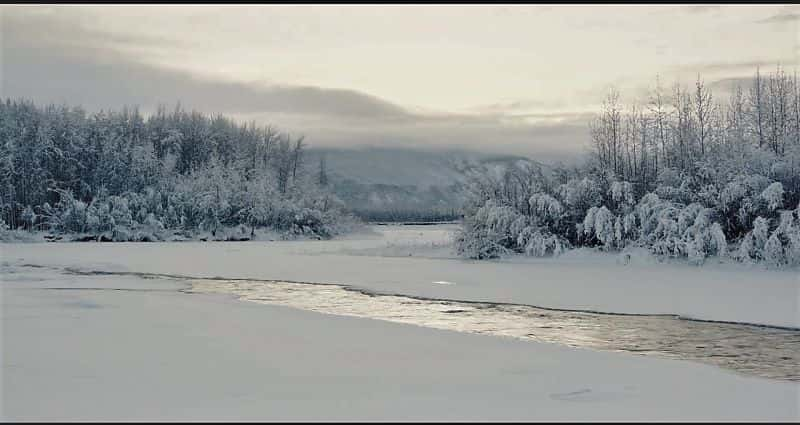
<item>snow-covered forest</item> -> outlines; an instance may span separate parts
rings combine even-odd
[[[170,112],[161,106],[153,115],[145,116],[136,109],[90,114],[78,107],[52,105],[40,107],[29,101],[8,99],[0,103],[0,223],[8,238],[32,230],[74,235],[86,240],[136,241],[199,238],[237,240],[254,238],[260,230],[276,232],[283,237],[302,236],[327,239],[352,223],[342,204],[326,187],[324,164],[305,164],[303,139],[252,123],[243,125],[223,116],[184,111],[179,106]]]
[[[642,246],[661,258],[680,257],[701,265],[710,257],[729,258],[745,262],[761,262],[774,267],[800,265],[800,82],[780,68],[765,75],[758,69],[747,87],[738,86],[721,102],[699,76],[691,89],[677,83],[668,91],[658,81],[646,100],[623,106],[618,92],[612,90],[591,125],[591,156],[582,166],[554,168],[551,173],[527,164],[511,167],[500,173],[483,172],[472,175],[462,232],[457,237],[457,250],[464,256],[477,259],[497,257],[510,251],[535,256],[557,255],[573,247],[596,247],[605,251],[619,251]]]

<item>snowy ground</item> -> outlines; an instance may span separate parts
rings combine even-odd
[[[7,420],[68,419],[267,420],[525,420],[799,420],[800,384],[748,377],[707,365],[461,333],[242,302],[226,296],[182,293],[183,282],[115,276],[78,276],[43,268],[22,267],[29,264],[103,270],[344,283],[378,290],[449,298],[509,301],[553,307],[585,308],[608,311],[680,313],[710,319],[798,325],[798,273],[773,272],[726,265],[700,268],[643,264],[623,266],[606,256],[572,255],[555,261],[529,260],[477,263],[452,259],[446,245],[449,228],[378,226],[372,232],[327,242],[111,243],[2,244],[2,419]]]

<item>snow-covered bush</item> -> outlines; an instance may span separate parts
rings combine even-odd
[[[624,182],[616,181],[612,183],[610,191],[611,199],[615,204],[624,209],[628,209],[634,205],[636,201],[633,191],[633,185],[629,182]]]
[[[778,182],[774,182],[761,192],[760,196],[762,200],[767,203],[767,207],[769,211],[773,211],[783,206],[783,196],[784,192],[782,184]]]
[[[588,211],[584,219],[582,227],[583,233],[587,236],[589,240],[594,239],[600,242],[604,250],[609,250],[614,247],[615,239],[615,217],[608,208],[603,206],[599,207],[591,207]]]
[[[766,219],[762,217],[757,217],[754,221],[753,229],[747,233],[741,243],[736,257],[742,261],[749,262],[764,260],[764,248],[769,236],[768,223]]]
[[[21,217],[26,226],[28,230],[33,230],[34,225],[36,221],[37,216],[29,204],[24,210],[21,215]]]
[[[687,227],[683,234],[686,254],[690,262],[696,264],[702,264],[708,256],[713,256],[723,257],[727,254],[728,244],[725,236],[719,223],[712,223],[711,218],[714,211],[708,208],[703,208],[696,213],[692,226]]]
[[[148,213],[148,214],[140,225],[136,229],[134,240],[141,241],[156,241],[164,239],[163,233],[165,229],[162,222],[152,213]]]
[[[769,179],[761,175],[741,175],[736,177],[721,190],[719,197],[719,206],[725,220],[724,226],[728,232],[736,235],[740,234],[746,229],[752,228],[752,224],[755,217],[765,214],[767,205],[762,195],[771,183]],[[773,192],[768,192],[768,196],[774,196]]]
[[[673,218],[677,217],[679,211],[675,204],[669,201],[662,200],[656,193],[648,193],[642,197],[640,201],[636,206],[634,212],[635,217],[638,218],[639,228],[639,237],[647,246],[653,246],[658,240],[663,245],[664,240],[678,233],[676,222],[672,227]],[[666,247],[672,246],[671,241],[668,241]],[[655,251],[664,251],[663,247]],[[671,252],[674,250],[670,248],[666,252]]]
[[[517,245],[522,247],[524,253],[531,256],[540,257],[544,257],[549,255],[556,256],[560,255],[570,246],[568,241],[563,238],[548,232],[537,228],[528,226],[521,231],[517,239]]]
[[[765,244],[761,256],[767,265],[777,267],[783,265],[786,260],[783,245],[775,232],[769,238]]]
[[[473,259],[489,259],[498,257],[510,251],[502,245],[496,234],[492,234],[486,226],[472,218],[465,218],[462,228],[456,234],[454,240],[456,251],[459,255]]]
[[[656,222],[655,227],[651,233],[644,234],[643,237],[653,253],[661,256],[676,257],[683,255],[685,252],[681,229],[679,223],[679,218],[681,210],[677,207],[672,205],[667,205],[664,209],[657,210],[653,216]]]
[[[603,200],[602,193],[599,186],[595,180],[586,177],[581,179],[572,179],[559,187],[559,196],[568,209],[572,216],[577,219],[582,219],[590,208],[600,206]]]
[[[773,267],[790,266],[795,266],[800,265],[800,207],[796,210],[790,210],[782,211],[780,217],[778,225],[771,234],[764,245],[760,257],[764,262]]]
[[[533,195],[529,200],[529,204],[532,210],[534,219],[542,225],[557,225],[563,217],[564,213],[564,208],[560,201],[548,194],[539,192]]]
[[[490,200],[476,210],[475,214],[465,218],[463,231],[458,234],[455,241],[457,252],[470,258],[480,259],[485,258],[494,258],[509,252],[522,250],[518,244],[518,236],[530,224],[524,216],[509,206],[499,205],[495,201]]]
[[[82,201],[75,199],[71,191],[67,190],[58,190],[54,191],[59,195],[59,200],[54,207],[50,207],[48,203],[43,207],[44,213],[52,230],[61,232],[74,233],[82,233],[87,231],[87,205]]]

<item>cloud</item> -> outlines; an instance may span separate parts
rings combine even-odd
[[[773,24],[794,23],[800,20],[800,13],[782,12],[766,18],[755,21],[756,23],[769,24]]]
[[[685,6],[684,10],[685,10],[691,13],[696,13],[700,14],[702,13],[717,12],[722,9],[720,5],[692,5],[690,6]]]
[[[305,86],[238,82],[199,78],[184,72],[142,63],[132,51],[170,45],[171,41],[153,37],[103,36],[95,31],[45,15],[31,17],[3,10],[2,62],[0,96],[7,98],[25,97],[39,103],[60,103],[83,106],[86,110],[119,109],[124,106],[138,106],[144,111],[153,111],[158,104],[172,105],[178,102],[186,109],[194,109],[208,113],[224,113],[242,120],[255,120],[261,124],[272,124],[295,134],[304,133],[312,146],[341,147],[364,146],[430,148],[465,148],[479,151],[529,155],[541,160],[568,159],[581,150],[588,135],[585,115],[567,112],[553,114],[533,113],[515,115],[502,112],[466,114],[416,112],[368,94],[352,90]]]
[[[368,95],[349,90],[328,89],[308,86],[268,86],[198,79],[184,73],[156,68],[124,60],[112,60],[107,54],[102,62],[85,57],[61,52],[8,48],[4,50],[3,83],[3,95],[7,97],[27,97],[40,102],[63,102],[83,105],[91,109],[106,109],[116,107],[123,103],[152,106],[164,102],[180,102],[188,106],[202,110],[244,113],[260,111],[352,116],[386,119],[408,119],[408,113],[402,108]]]
[[[737,86],[746,91],[753,85],[753,76],[748,77],[734,77],[718,79],[710,82],[707,84],[710,89],[715,91],[719,91],[723,93],[732,93]]]
[[[102,31],[97,30],[85,24],[86,17],[78,14],[77,10],[69,8],[27,7],[8,6],[0,8],[0,15],[4,37],[12,37],[12,42],[34,44],[46,44],[52,47],[67,48],[75,48],[85,51],[98,51],[109,50],[117,52],[141,51],[143,49],[159,50],[198,47],[189,41],[172,37]]]
[[[549,110],[556,108],[562,109],[568,106],[568,102],[563,98],[555,100],[525,99],[477,106],[469,109],[477,113],[498,114],[514,113],[522,111],[548,109]]]
[[[39,102],[51,102],[80,104],[90,109],[105,109],[117,107],[122,103],[150,106],[165,102],[178,102],[202,110],[238,113],[261,112],[279,112],[356,116],[387,119],[403,119],[409,116],[403,108],[368,95],[349,90],[331,89],[307,86],[264,85],[201,79],[182,72],[164,69],[137,62],[124,53],[108,45],[119,41],[143,44],[143,39],[112,38],[97,42],[94,33],[85,31],[79,27],[70,27],[53,22],[48,31],[31,31],[31,23],[16,19],[8,19],[4,16],[2,89],[4,97],[27,97]]]
[[[741,76],[754,74],[759,67],[762,71],[769,70],[773,70],[779,65],[783,67],[797,65],[797,60],[793,58],[783,60],[779,59],[722,62],[712,62],[683,65],[673,67],[674,71],[680,74],[690,74],[694,75],[699,73],[701,77],[708,75],[736,75]]]

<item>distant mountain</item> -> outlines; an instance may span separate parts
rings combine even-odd
[[[310,170],[317,170],[320,158],[324,156],[329,181],[335,193],[358,215],[371,220],[421,220],[452,219],[457,217],[463,201],[463,189],[469,170],[484,165],[501,169],[514,161],[535,162],[528,158],[505,155],[492,155],[461,151],[437,151],[379,148],[358,149],[310,149],[307,158]]]

